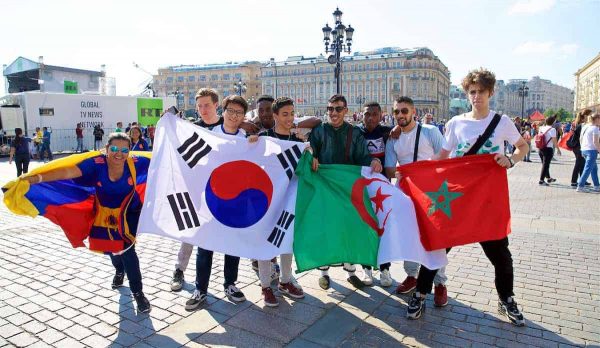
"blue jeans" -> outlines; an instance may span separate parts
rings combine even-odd
[[[594,187],[599,187],[600,185],[598,177],[598,167],[596,161],[599,153],[595,150],[582,150],[581,153],[585,160],[585,163],[583,171],[581,175],[578,183],[578,187],[583,188],[589,176],[591,175]]]
[[[196,289],[204,293],[207,293],[212,267],[213,251],[208,250],[198,247],[196,266]],[[228,287],[230,285],[234,285],[237,280],[238,274],[238,269],[240,258],[235,256],[225,255],[224,270],[224,276],[225,278],[224,287]]]
[[[77,147],[75,151],[83,152],[83,138],[77,138]]]
[[[132,246],[131,248],[121,255],[117,255],[109,254],[112,263],[115,268],[117,273],[125,273],[127,276],[129,282],[130,290],[134,294],[142,291],[142,279],[139,261],[137,254],[135,250],[135,246]]]
[[[50,148],[50,143],[42,143],[42,145],[40,153],[40,160],[43,160],[44,158],[44,152],[47,152],[49,161],[50,160],[53,160],[53,157],[52,152]]]

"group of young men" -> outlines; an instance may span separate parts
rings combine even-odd
[[[348,111],[346,99],[343,95],[332,95],[327,104],[328,122],[323,123],[314,117],[297,124],[294,119],[294,102],[288,98],[260,97],[257,102],[258,118],[254,120],[244,120],[249,104],[240,96],[229,96],[222,101],[223,117],[216,114],[219,103],[217,91],[202,88],[196,95],[196,107],[200,118],[196,124],[212,131],[246,138],[252,143],[262,135],[290,141],[306,141],[292,131],[295,126],[312,129],[308,140],[313,154],[312,170],[319,171],[319,164],[343,164],[369,166],[373,172],[383,172],[390,180],[398,176],[396,166],[418,161],[454,157],[479,153],[493,153],[498,166],[510,168],[524,157],[529,148],[508,117],[499,115],[489,109],[489,100],[494,91],[495,76],[487,70],[479,69],[469,73],[462,81],[474,111],[455,117],[447,123],[445,136],[435,125],[417,123],[415,105],[409,97],[399,97],[393,103],[393,115],[397,124],[394,129],[381,125],[382,109],[376,101],[363,105],[364,123],[361,127],[353,126],[344,120]],[[435,283],[434,304],[443,308],[448,302],[445,269],[431,270],[412,262],[403,262],[407,277],[398,285],[396,292],[401,295],[414,291],[408,305],[407,318],[420,319],[425,308],[425,298]],[[498,311],[515,325],[524,325],[524,319],[514,299],[513,287],[514,277],[511,254],[508,248],[508,237],[500,240],[480,243],[485,254],[494,266],[496,287],[498,294]],[[197,247],[195,291],[186,304],[186,310],[196,310],[206,300],[212,267],[213,251]],[[260,280],[265,306],[277,306],[278,302],[270,283],[279,276],[274,266],[275,260],[253,260]],[[225,254],[224,267],[224,294],[234,302],[245,301],[245,295],[236,285],[240,257]],[[295,299],[304,298],[304,292],[292,276],[292,254],[280,256],[279,292]],[[184,273],[188,266],[193,249],[193,245],[181,243],[171,283],[171,291],[180,291],[184,284]],[[364,265],[362,280],[356,275],[357,265],[344,264],[348,282],[357,288],[373,285],[373,269]],[[393,282],[389,271],[391,264],[379,265],[379,283],[388,288]],[[326,290],[331,286],[327,266],[320,268],[319,286]],[[516,146],[512,156],[504,155],[504,141]]]

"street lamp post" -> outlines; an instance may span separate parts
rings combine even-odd
[[[366,102],[366,97],[365,97],[361,95],[360,95],[356,97],[356,102],[359,106],[359,108],[363,106],[362,105]]]
[[[341,18],[343,13],[337,8],[333,13],[334,19],[334,28],[329,27],[327,23],[322,29],[324,36],[325,52],[327,53],[331,52],[333,54],[328,57],[328,62],[331,64],[335,64],[334,73],[336,84],[336,93],[341,95],[341,81],[340,77],[341,73],[341,52],[351,53],[351,48],[354,29],[350,25],[347,27],[342,24]]]
[[[277,67],[274,58],[270,58],[270,64],[274,69],[274,98],[277,99]]]
[[[239,81],[234,83],[233,86],[233,88],[236,94],[238,94],[239,96],[243,96],[241,95],[246,92],[247,88],[246,83],[245,83],[240,80]]]
[[[526,85],[527,82],[526,81],[522,81],[522,86],[518,88],[519,96],[520,96],[522,100],[521,117],[522,121],[524,118],[524,103],[525,99],[528,95],[529,88]]]

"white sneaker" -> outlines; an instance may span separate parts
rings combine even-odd
[[[579,185],[576,189],[576,192],[588,192],[588,190],[584,187],[579,187]]]
[[[600,192],[600,186],[595,186],[592,190],[595,192]]]
[[[246,300],[246,299],[242,291],[241,291],[234,285],[230,285],[225,289],[225,293],[228,298],[232,301],[237,302],[242,302]]]
[[[366,286],[370,286],[374,283],[373,282],[372,270],[368,269],[363,269],[363,273],[364,273],[362,281]]]
[[[388,287],[392,285],[393,281],[389,271],[387,269],[380,272],[380,283],[382,287]]]

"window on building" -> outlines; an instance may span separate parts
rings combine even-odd
[[[213,74],[212,76],[211,74],[211,81],[215,81],[218,80],[218,76],[217,74]]]
[[[184,80],[184,76],[178,76],[177,79],[178,82],[183,82]]]
[[[188,104],[191,106],[195,105],[195,93],[192,92],[188,94]]]
[[[240,73],[236,73],[234,76],[236,80],[241,80],[242,78],[242,74]]]
[[[167,77],[165,81],[166,84],[172,84],[173,82],[173,77]]]
[[[200,81],[206,81],[206,76],[204,75],[200,75],[199,78]]]
[[[195,76],[189,76],[188,79],[189,82],[194,82],[195,80]]]
[[[54,116],[54,108],[39,108],[39,115],[42,116]]]
[[[227,81],[230,80],[230,74],[223,74],[222,79]]]

